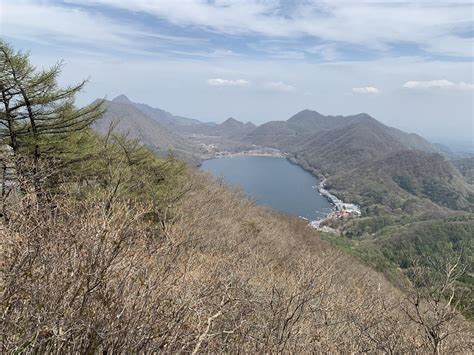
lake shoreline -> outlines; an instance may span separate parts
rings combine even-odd
[[[317,212],[325,215],[321,218],[309,219],[305,217],[297,216],[308,221],[311,227],[320,230],[331,232],[339,232],[326,226],[320,226],[325,222],[334,219],[343,219],[349,217],[358,217],[361,215],[360,206],[344,202],[325,188],[326,177],[320,173],[317,169],[312,167],[307,161],[274,148],[263,148],[258,149],[236,152],[221,151],[203,158],[199,167],[201,167],[202,163],[207,160],[227,158],[247,156],[262,157],[285,158],[288,162],[301,168],[312,175],[317,181],[317,185],[313,185],[313,189],[328,201],[332,207],[331,211],[327,213],[323,212]]]
[[[325,222],[334,219],[343,219],[349,217],[360,217],[361,213],[360,206],[350,203],[344,202],[325,188],[325,183],[327,178],[310,165],[306,160],[302,160],[295,156],[287,156],[287,160],[294,164],[299,166],[310,173],[317,178],[319,183],[317,186],[317,190],[320,195],[325,197],[333,206],[333,211],[329,213],[324,217],[310,221],[309,223],[311,227],[320,230],[334,232],[338,232],[337,230],[324,226],[320,226]]]
[[[269,148],[265,148],[261,149],[250,150],[237,152],[219,151],[214,154],[201,157],[201,162],[197,166],[198,168],[201,167],[203,162],[207,160],[226,158],[236,157],[241,156],[258,156],[262,157],[287,158],[287,154],[277,149]],[[270,151],[265,151],[268,149]]]
[[[228,154],[218,157],[223,159],[209,159],[203,162],[202,170],[210,172],[215,176],[225,176],[226,181],[243,188],[251,198],[256,198],[259,203],[296,217],[302,216],[311,221],[325,216],[332,211],[333,207],[325,196],[315,193],[314,189],[318,182],[312,174],[287,160],[283,154],[251,153],[246,152],[238,154]]]

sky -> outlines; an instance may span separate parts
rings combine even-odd
[[[386,124],[421,135],[433,141],[472,144],[474,133],[474,1],[395,1],[229,0],[0,0],[0,37],[18,49],[30,51],[33,63],[39,68],[51,66],[59,60],[65,61],[60,83],[66,85],[88,78],[88,85],[78,98],[78,105],[84,105],[97,98],[112,98],[123,93],[132,100],[164,109],[175,114],[207,121],[221,122],[230,117],[259,124],[272,120],[284,120],[303,109],[312,109],[327,115],[344,115],[366,112]]]

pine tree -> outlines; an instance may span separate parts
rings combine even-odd
[[[29,58],[29,54],[14,50],[12,46],[0,40],[0,143],[2,166],[2,195],[3,199],[13,186],[24,192],[31,188],[39,196],[42,192],[42,187],[50,175],[51,162],[57,161],[64,146],[63,142],[76,132],[84,130],[103,113],[101,100],[84,108],[76,108],[74,103],[75,95],[84,88],[85,80],[76,85],[63,88],[59,87],[57,81],[63,66],[62,61],[47,69],[39,70],[32,65]]]

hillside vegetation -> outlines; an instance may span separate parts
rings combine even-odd
[[[101,103],[78,110],[73,104],[74,96],[84,84],[60,90],[56,83],[59,67],[43,73],[35,71],[27,57],[1,42],[0,63],[5,70],[0,77],[2,94],[0,122],[9,129],[1,129],[2,195],[2,255],[1,348],[4,353],[276,352],[467,352],[473,346],[471,327],[458,312],[455,282],[464,272],[461,263],[445,263],[446,279],[434,279],[422,265],[413,269],[423,282],[407,284],[403,293],[386,281],[384,277],[331,247],[303,222],[256,206],[238,192],[216,182],[176,160],[159,158],[141,145],[113,132],[98,137],[88,126],[103,114]]]
[[[342,199],[359,204],[367,211],[376,211],[380,213],[422,213],[428,210],[448,209],[470,211],[474,210],[474,189],[462,176],[458,170],[440,154],[438,148],[415,134],[409,134],[383,124],[366,114],[347,116],[325,116],[315,111],[303,110],[286,121],[274,121],[263,124],[245,136],[243,140],[256,144],[278,148],[290,154],[290,160],[301,165],[315,174],[327,177],[328,187]],[[454,163],[469,175],[469,159]]]
[[[452,161],[453,165],[455,165],[461,173],[465,179],[468,184],[474,185],[474,157],[469,158],[457,159]]]
[[[388,213],[423,213],[427,211],[435,211],[445,207],[454,210],[474,211],[474,190],[463,179],[460,173],[447,161],[440,155],[436,153],[429,153],[413,150],[401,150],[378,159],[370,160],[363,163],[358,167],[332,175],[328,181],[340,195],[349,200],[356,201],[366,207],[366,211],[373,211],[377,208],[380,212],[384,211]]]
[[[34,196],[25,196],[12,207],[4,237],[8,236],[7,265],[2,341],[5,350],[50,351],[171,351],[246,351],[379,351],[425,351],[431,348],[423,332],[402,309],[414,311],[401,293],[374,272],[328,246],[301,221],[282,217],[253,205],[239,194],[191,172],[172,173],[172,163],[161,170],[164,181],[146,184],[154,170],[144,170],[144,161],[129,166],[117,155],[114,160],[125,170],[140,170],[144,184],[138,190],[134,180],[122,180],[111,204],[110,197],[118,182],[118,177],[101,186],[73,189],[67,184],[54,196],[55,209],[39,211],[26,206],[36,206]],[[447,338],[442,345],[443,351],[460,350],[469,345],[464,331]],[[461,319],[452,319],[449,326],[461,330],[464,326]],[[190,183],[175,183],[180,176],[187,176]],[[151,192],[163,196],[158,205]]]
[[[104,107],[105,111],[104,115],[93,124],[93,128],[102,135],[108,134],[111,129],[125,135],[130,139],[137,139],[142,143],[162,157],[166,157],[171,154],[175,155],[178,158],[194,163],[198,162],[201,156],[199,147],[175,133],[146,114],[132,104],[119,98],[118,100],[108,101],[104,101]]]

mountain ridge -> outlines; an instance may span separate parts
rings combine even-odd
[[[416,134],[403,131],[386,125],[365,113],[343,116],[326,116],[316,111],[307,109],[300,111],[285,121],[270,121],[259,126],[249,122],[244,123],[231,116],[221,123],[211,127],[195,119],[181,118],[161,109],[144,104],[137,104],[124,95],[119,95],[114,100],[106,102],[108,109],[97,131],[104,133],[113,120],[119,117],[126,120],[117,125],[118,130],[142,141],[163,156],[167,152],[173,151],[177,157],[196,163],[204,156],[200,146],[204,143],[218,145],[218,149],[225,150],[234,142],[244,143],[248,146],[277,148],[287,153],[291,159],[308,168],[315,174],[325,176],[335,192],[352,201],[368,207],[377,205],[380,201],[370,193],[370,189],[378,190],[371,182],[360,178],[367,173],[374,179],[384,181],[387,196],[386,200],[391,210],[396,210],[401,202],[397,195],[403,196],[402,200],[410,199],[410,193],[419,200],[428,200],[438,205],[455,209],[468,208],[472,198],[472,191],[455,167],[449,163],[441,163],[442,158],[432,159],[430,155],[422,154],[437,154],[441,151],[435,146]],[[430,180],[427,175],[419,176],[413,175],[413,168],[402,162],[407,159],[417,161],[427,171],[435,171],[429,165],[433,163],[449,175],[460,177],[453,180],[439,176],[436,181],[440,184],[440,190],[434,194],[424,193],[427,187],[420,187],[412,191],[401,187],[400,184],[418,186],[416,179]],[[399,173],[390,172],[390,164],[399,166]],[[346,181],[356,181],[361,186],[356,186]],[[237,146],[229,150],[241,149],[245,146]],[[198,133],[199,140],[192,139]]]
[[[130,100],[126,95],[122,94],[111,100],[114,102],[119,102],[129,104],[134,106],[142,112],[160,124],[174,131],[185,133],[191,130],[200,130],[205,132],[207,128],[215,125],[215,122],[203,122],[197,119],[184,117],[183,116],[175,115],[165,110],[143,103],[138,103]]]
[[[120,100],[104,100],[105,114],[93,124],[92,128],[102,135],[107,134],[110,128],[113,127],[114,132],[126,135],[131,139],[137,139],[154,151],[160,156],[165,157],[171,153],[175,154],[179,158],[194,163],[200,161],[200,155],[198,146],[175,133],[165,126],[160,124],[150,116],[144,113],[132,103],[127,103],[126,96],[118,98]]]

